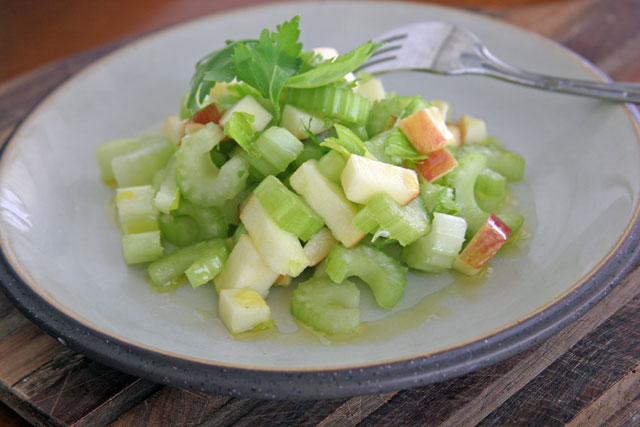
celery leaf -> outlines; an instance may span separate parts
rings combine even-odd
[[[249,151],[249,148],[254,141],[255,131],[252,124],[255,119],[253,115],[243,112],[234,112],[224,127],[224,135],[236,141],[245,151]]]
[[[334,124],[337,133],[337,137],[326,138],[320,145],[337,151],[345,157],[347,158],[352,154],[354,154],[376,160],[374,156],[370,153],[362,140],[352,131],[346,127],[339,124]]]

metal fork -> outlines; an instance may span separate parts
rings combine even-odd
[[[480,74],[539,89],[557,92],[561,92],[622,102],[640,103],[640,83],[604,83],[555,77],[529,72],[505,63],[494,56],[480,40],[472,33],[448,23],[435,21],[417,23],[395,29],[374,38],[373,42],[385,42],[383,46],[378,50],[358,69],[373,74],[410,70],[430,72],[448,75],[471,74]]]

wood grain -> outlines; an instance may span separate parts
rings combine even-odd
[[[640,270],[636,269],[591,311],[549,340],[512,358],[461,377],[415,389],[343,399],[296,402],[255,400],[192,392],[154,384],[105,367],[67,349],[32,325],[0,294],[0,399],[30,422],[37,425],[183,425],[241,425],[245,426],[280,425],[521,425],[528,424],[581,426],[585,425],[638,426],[640,418]],[[585,0],[553,2],[529,0],[515,1],[505,8],[505,1],[458,0],[479,11],[546,36],[572,48],[617,79],[640,81],[640,3],[636,0]],[[0,85],[0,144],[31,108],[61,82],[97,58],[127,42],[126,38],[200,14],[256,2],[251,0],[213,2],[190,0],[179,4],[203,8],[180,11],[176,1],[166,0],[143,0],[127,8],[127,13],[116,26],[107,28],[103,20],[111,19],[125,0],[82,5],[79,10],[87,16],[110,10],[93,24],[96,33],[58,50],[57,57],[84,52],[37,69]],[[21,40],[24,51],[36,45],[44,51],[74,32],[86,31],[93,23],[64,13],[75,6],[71,0],[41,4],[26,0],[25,21],[41,25],[43,31],[51,32],[52,41],[40,40],[34,34],[25,34]],[[8,31],[17,31],[16,5],[0,0],[0,19],[0,55],[13,73],[25,70],[55,57],[25,53],[22,66],[5,53]],[[20,421],[0,405],[0,425],[20,425]],[[89,51],[84,49],[116,38],[120,40]],[[6,70],[4,66],[0,68],[0,82]],[[46,17],[61,16],[57,21]]]

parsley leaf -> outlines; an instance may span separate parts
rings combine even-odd
[[[303,88],[312,88],[326,85],[341,79],[347,74],[354,71],[364,63],[382,44],[375,44],[370,41],[344,55],[339,56],[333,60],[324,62],[313,68],[301,74],[296,75],[289,78],[286,83],[286,87]]]
[[[255,119],[253,115],[245,112],[234,112],[224,127],[224,135],[236,141],[244,150],[248,152],[251,145],[254,141],[255,131],[252,124]]]
[[[264,97],[270,100],[276,113],[276,122],[279,118],[280,112],[279,97],[288,78],[296,73],[300,67],[302,60],[299,56],[303,45],[298,42],[300,32],[298,26],[300,17],[296,16],[292,20],[279,25],[275,33],[264,28],[257,43],[251,44],[240,42],[234,46],[232,55],[233,65],[233,71],[239,79],[259,90]]]
[[[363,156],[373,160],[377,160],[371,155],[363,141],[352,131],[343,125],[335,124],[334,126],[337,133],[337,137],[327,138],[320,144],[320,146],[327,147],[335,150],[347,158],[352,154]]]

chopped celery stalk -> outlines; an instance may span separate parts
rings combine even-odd
[[[423,178],[420,181],[420,194],[428,211],[433,215],[434,212],[437,212],[454,215],[459,212],[459,208],[455,201],[453,188],[449,187],[427,182]]]
[[[340,177],[343,170],[347,162],[344,157],[335,150],[331,150],[326,154],[319,159],[317,166],[320,172],[327,178],[336,184],[340,184]]]
[[[224,215],[226,219],[228,224],[238,225],[240,223],[239,218],[239,212],[240,206],[253,192],[255,185],[250,185],[233,198],[225,202],[220,208]]]
[[[519,155],[513,152],[504,149],[493,143],[480,143],[465,145],[464,148],[465,152],[484,154],[487,158],[486,166],[504,176],[508,181],[519,181],[523,178],[525,166],[525,160]]]
[[[268,294],[269,290],[280,274],[273,271],[266,263],[248,234],[240,235],[236,244],[231,251],[221,273],[214,278],[214,285],[219,294],[223,289],[234,289],[249,288],[255,290],[265,299]]]
[[[122,246],[124,259],[127,264],[132,264],[143,263],[153,261],[163,256],[163,246],[162,248],[160,231],[149,231],[141,233],[124,235],[122,238]]]
[[[429,107],[429,103],[420,97],[398,96],[393,94],[375,103],[370,112],[366,122],[368,136],[372,137],[392,127],[396,120],[403,112],[410,113]],[[410,106],[411,111],[405,109]]]
[[[378,229],[379,225],[374,215],[372,213],[370,208],[369,210],[366,206],[358,212],[353,219],[353,223],[357,228],[366,233],[374,233]]]
[[[474,194],[477,202],[481,209],[487,212],[495,212],[499,207],[505,195],[506,183],[506,179],[500,174],[486,167],[480,174],[477,179],[474,188]]]
[[[203,207],[183,199],[180,203],[179,208],[170,214],[163,214],[160,218],[160,227],[165,239],[176,246],[186,246],[204,240],[220,237],[227,237],[228,225],[225,217],[221,210],[215,207]]]
[[[406,267],[402,266],[400,262],[378,249],[369,246],[363,245],[348,249],[341,245],[336,245],[332,250],[327,259],[327,274],[334,282],[341,283],[349,276],[357,276],[369,285],[376,301],[381,308],[392,309],[402,296],[406,280]]]
[[[204,250],[194,262],[187,269],[185,273],[193,288],[206,284],[218,275],[222,269],[228,257],[229,252],[225,244],[220,246]]]
[[[305,143],[302,151],[298,157],[294,160],[293,165],[297,168],[301,165],[308,160],[313,159],[319,160],[327,154],[327,149],[316,144],[312,142]]]
[[[255,189],[254,194],[260,203],[279,227],[305,241],[320,230],[325,223],[320,216],[312,210],[302,198],[290,190],[277,178],[273,176],[268,176]]]
[[[293,189],[305,199],[312,209],[320,215],[337,240],[347,247],[355,246],[366,234],[359,230],[353,223],[353,219],[358,211],[356,205],[348,200],[341,188],[323,175],[318,169],[316,160],[309,160],[299,167],[289,180]]]
[[[139,148],[126,154],[115,157],[111,160],[111,165],[118,187],[126,187],[151,184],[156,173],[164,168],[170,158],[176,149],[169,139],[162,137],[149,137],[140,139],[139,143]]]
[[[248,234],[248,233],[244,224],[240,223],[237,227],[232,237],[234,244],[238,244],[237,243],[242,235],[244,235]]]
[[[459,215],[467,221],[467,237],[473,236],[487,219],[490,215],[483,211],[478,205],[475,198],[474,189],[475,183],[477,178],[485,167],[486,162],[486,158],[483,154],[475,153],[468,153],[459,160],[459,165],[448,174],[447,181],[455,190],[456,202],[460,209]]]
[[[522,215],[515,213],[501,213],[496,215],[504,224],[508,226],[511,231],[511,236],[513,236],[522,226],[524,222],[524,218]]]
[[[284,128],[274,126],[266,130],[254,143],[251,148],[258,156],[266,161],[272,168],[269,174],[277,175],[285,170],[291,162],[292,162],[299,156],[303,149],[303,145],[297,138]]]
[[[350,130],[363,141],[367,140],[368,138],[367,130],[365,125],[361,123],[345,123],[346,127]]]
[[[117,190],[115,200],[120,228],[123,235],[141,233],[158,230],[158,213],[153,204],[153,188],[149,185],[116,189]]]
[[[378,160],[382,162],[394,164],[394,160],[386,154],[385,149],[388,140],[391,132],[391,130],[386,131],[382,132],[377,135],[369,140],[364,142],[365,145],[371,154]]]
[[[210,250],[216,248],[226,248],[226,242],[222,239],[214,239],[206,241],[200,242],[174,251],[170,254],[158,259],[150,264],[147,269],[150,278],[153,286],[157,288],[163,288],[168,286],[186,271],[194,262],[200,258]]]
[[[409,267],[429,272],[437,273],[445,269],[451,268],[454,260],[461,248],[465,238],[466,222],[461,218],[455,216],[439,213],[434,213],[431,232],[403,249],[402,254],[402,259],[406,262]]]
[[[279,227],[277,223],[270,217],[266,210],[256,197],[252,196],[242,210],[240,214],[240,219],[245,226],[258,251],[272,270],[280,274],[296,277],[308,266],[308,260],[305,255],[299,240],[295,235]]]
[[[382,230],[387,232],[389,238],[397,240],[403,247],[417,240],[429,232],[429,219],[422,200],[419,196],[405,206],[401,206],[388,194],[383,192],[378,194],[370,199],[368,205],[362,210],[368,210],[376,221]]]
[[[270,309],[262,297],[256,291],[249,289],[226,289],[220,292],[219,303],[219,312],[220,318],[231,333],[236,334],[253,330],[261,325],[268,323],[270,318]]]
[[[164,170],[160,172],[161,178],[159,187],[153,201],[154,205],[160,212],[167,213],[178,208],[180,199],[180,192],[177,186],[175,168],[175,157],[172,157]]]
[[[233,157],[219,169],[213,164],[209,152],[222,140],[223,136],[219,126],[213,123],[209,123],[193,133],[186,135],[182,140],[181,145],[176,154],[176,179],[182,195],[186,199],[203,206],[222,205],[225,201],[235,197],[244,187],[249,172],[245,161],[238,157]]]
[[[112,185],[116,185],[115,178],[111,165],[112,160],[117,157],[130,153],[140,148],[139,142],[139,138],[118,138],[102,144],[96,149],[95,153],[101,172],[102,180],[106,183]]]
[[[344,88],[332,86],[324,86],[308,89],[288,88],[284,95],[284,102],[306,111],[315,114],[321,114],[348,122],[362,124],[366,122],[370,107],[370,103],[368,99],[355,93],[349,88]]]
[[[283,109],[280,125],[290,131],[293,135],[302,140],[307,138],[309,132],[313,134],[319,134],[328,128],[327,123],[324,119],[310,115],[301,110],[290,105],[285,105]]]
[[[327,277],[316,277],[299,284],[293,295],[290,306],[292,315],[299,321],[318,331],[331,335],[348,334],[356,331],[360,322],[359,299],[359,290],[355,284],[347,280],[340,284],[335,283]]]

